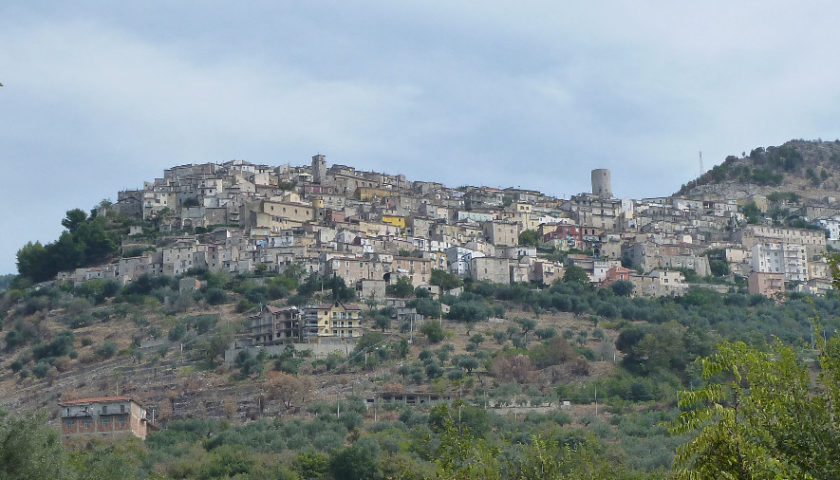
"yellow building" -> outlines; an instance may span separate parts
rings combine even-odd
[[[361,337],[364,333],[362,309],[359,305],[336,303],[304,307],[304,318],[306,335],[310,341],[321,343]]]
[[[399,227],[402,232],[406,227],[406,217],[397,215],[382,215],[382,222]]]
[[[364,201],[372,201],[378,199],[387,197],[398,196],[396,192],[388,189],[372,187],[359,187],[355,190],[359,200]]]

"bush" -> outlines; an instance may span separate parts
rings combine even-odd
[[[94,354],[102,359],[106,359],[112,357],[117,351],[117,346],[112,340],[106,340],[103,344],[99,346],[94,349]]]
[[[610,286],[615,295],[628,297],[632,294],[634,290],[634,286],[631,282],[623,280],[619,280],[610,284]]]
[[[204,294],[205,299],[209,305],[217,305],[225,303],[228,301],[227,295],[225,291],[220,288],[208,288]]]
[[[431,343],[438,343],[444,339],[446,335],[444,331],[439,322],[432,320],[427,320],[420,328],[420,332],[426,336]]]
[[[539,339],[544,340],[552,338],[556,336],[556,330],[553,328],[544,328],[535,330],[535,334]]]
[[[178,342],[183,338],[187,331],[186,327],[182,322],[178,322],[173,328],[171,328],[167,335],[169,340],[173,342]]]
[[[491,308],[482,300],[468,300],[466,301],[460,301],[452,305],[450,311],[447,316],[447,318],[470,322],[487,320],[493,312]]]
[[[62,356],[65,355],[71,351],[73,346],[73,333],[69,331],[65,331],[59,333],[54,340],[47,344],[38,344],[33,349],[33,357],[37,360]]]
[[[51,367],[50,364],[44,361],[40,361],[32,368],[32,372],[34,376],[40,379],[45,377]]]

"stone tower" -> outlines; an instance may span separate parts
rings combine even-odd
[[[312,157],[312,167],[313,182],[317,184],[321,184],[325,183],[326,179],[326,173],[327,169],[325,155],[318,154]]]
[[[612,198],[610,169],[594,169],[591,173],[592,194],[602,198]]]

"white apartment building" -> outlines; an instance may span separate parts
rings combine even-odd
[[[755,244],[752,249],[752,256],[751,265],[753,271],[765,273],[783,273],[786,281],[808,282],[808,270],[807,249],[806,245],[786,243],[764,243]]]
[[[756,244],[769,242],[773,243],[796,244],[800,244],[806,246],[807,250],[807,255],[811,257],[825,253],[826,249],[826,239],[824,231],[820,229],[802,229],[788,228],[776,226],[754,225],[748,225],[739,232],[739,239],[745,248],[750,249]]]
[[[445,251],[449,265],[450,272],[461,276],[466,276],[470,274],[471,260],[474,258],[485,257],[484,253],[479,251],[457,246],[446,249]]]
[[[830,233],[828,239],[834,241],[840,240],[840,218],[836,217],[828,219],[821,219],[817,222]]]

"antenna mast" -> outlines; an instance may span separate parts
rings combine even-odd
[[[702,176],[704,173],[703,162],[702,151],[699,151],[699,176]]]

